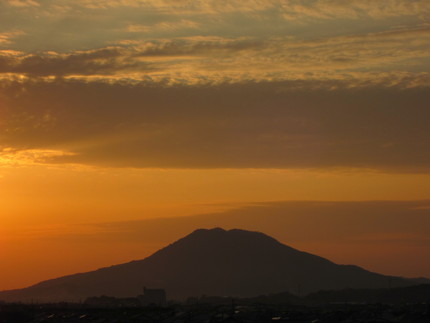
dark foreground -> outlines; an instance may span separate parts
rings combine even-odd
[[[401,305],[363,304],[331,304],[317,307],[285,305],[264,305],[260,304],[246,305],[237,305],[233,303],[220,305],[211,304],[173,305],[162,307],[116,308],[90,308],[82,304],[59,304],[37,305],[7,304],[0,305],[0,323],[18,322],[30,323],[83,322],[96,322],[100,323],[117,322],[175,322],[179,323],[192,322],[308,322],[318,323],[327,322],[333,323],[340,322],[430,322],[430,304],[405,304]]]

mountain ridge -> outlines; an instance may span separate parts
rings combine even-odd
[[[338,265],[324,258],[292,248],[263,233],[236,229],[226,230],[219,228],[212,229],[199,229],[159,250],[146,258],[108,267],[104,267],[93,271],[75,274],[44,281],[23,289],[0,292],[0,299],[8,301],[27,301],[36,299],[42,302],[63,300],[70,301],[78,301],[87,297],[104,295],[120,297],[136,296],[143,286],[166,288],[169,298],[181,300],[189,296],[209,295],[246,297],[286,291],[291,291],[297,294],[305,294],[324,289],[361,288],[380,288],[390,284],[400,287],[430,282],[425,279],[410,279],[373,273],[354,265]]]

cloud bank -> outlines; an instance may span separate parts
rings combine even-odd
[[[70,162],[121,167],[225,168],[265,168],[362,167],[389,171],[428,172],[430,135],[427,121],[429,117],[429,92],[427,88],[402,89],[377,87],[367,88],[320,89],[312,82],[273,82],[188,86],[125,85],[101,83],[86,83],[58,80],[44,83],[11,83],[1,89],[3,122],[0,137],[5,146],[21,149],[62,149],[74,155],[52,158],[50,162]]]
[[[93,1],[11,0],[0,3],[0,72],[0,146],[11,151],[55,151],[60,153],[44,160],[57,163],[79,163],[103,166],[129,167],[217,168],[368,168],[392,172],[428,172],[430,168],[428,113],[430,77],[430,30],[428,18],[430,4],[423,0],[346,1],[328,0],[298,1],[294,0],[212,1],[123,0]]]

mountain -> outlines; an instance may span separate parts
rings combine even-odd
[[[143,286],[166,289],[169,299],[184,299],[190,296],[211,295],[218,296],[250,297],[264,294],[288,291],[302,295],[325,289],[370,288],[400,287],[425,283],[430,283],[429,279],[409,279],[387,276],[370,272],[356,266],[336,264],[326,259],[291,248],[262,233],[235,229],[227,231],[219,228],[209,230],[200,229],[147,257],[141,260],[99,269],[95,271],[67,276],[42,282],[24,289],[0,292],[0,300],[11,301],[35,301],[39,302],[64,301],[79,301],[91,296],[105,295],[119,297],[130,297],[139,294]]]

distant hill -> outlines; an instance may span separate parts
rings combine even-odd
[[[375,289],[347,289],[335,291],[321,291],[308,295],[303,299],[309,304],[345,303],[385,303],[390,304],[413,303],[430,303],[430,284],[422,284],[413,286],[393,288]]]
[[[315,306],[335,304],[392,304],[396,305],[403,304],[430,304],[430,284],[421,284],[412,286],[393,288],[371,289],[353,289],[331,290],[325,290],[313,293],[300,297],[287,292],[256,296],[258,297],[240,298],[218,297],[209,297],[205,296],[198,298],[192,298],[187,301],[191,304],[205,304],[228,305],[233,303],[237,305],[253,305],[257,304],[274,305],[286,305],[284,304],[296,305]]]
[[[101,269],[95,271],[67,276],[42,282],[24,289],[0,292],[0,300],[11,301],[35,301],[39,302],[84,300],[88,297],[104,295],[119,297],[133,297],[140,293],[142,286],[166,289],[168,298],[181,300],[191,296],[209,295],[216,296],[251,297],[266,294],[288,292],[303,295],[322,290],[332,290],[350,288],[365,288],[369,289],[407,286],[430,282],[428,279],[410,279],[388,276],[370,272],[356,266],[348,265],[338,265],[326,259],[291,248],[262,233],[235,229],[227,231],[217,228],[212,230],[200,229],[164,248],[144,259]]]

